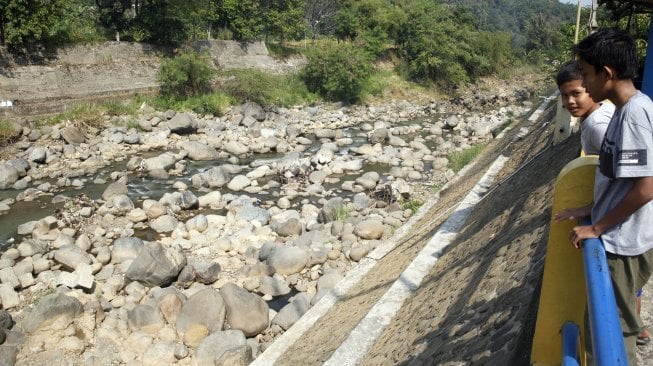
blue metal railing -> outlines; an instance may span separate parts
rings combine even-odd
[[[598,238],[583,240],[583,259],[584,263],[592,348],[592,353],[595,365],[600,366],[628,365],[627,357],[611,279],[604,247],[602,241]],[[578,365],[578,349],[569,345],[578,343],[578,332],[574,333],[572,329],[563,332],[563,365]],[[590,225],[592,222],[586,221],[583,225]],[[576,363],[572,362],[570,358],[574,358]],[[566,324],[565,328],[572,328]]]

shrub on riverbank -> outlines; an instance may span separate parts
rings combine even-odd
[[[167,58],[162,61],[158,76],[161,94],[167,96],[184,97],[200,95],[210,91],[215,71],[210,65],[207,57],[192,50],[186,49],[173,58]]]
[[[18,136],[19,131],[14,123],[7,120],[0,120],[0,145],[10,141]]]
[[[353,45],[345,43],[323,49],[318,49],[308,53],[308,63],[302,73],[302,77],[309,90],[319,94],[328,100],[337,101],[355,102],[360,100],[364,85],[370,77],[372,70],[371,64],[362,51]]]

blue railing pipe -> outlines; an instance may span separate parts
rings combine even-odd
[[[579,340],[580,330],[578,325],[572,322],[567,322],[563,325],[562,332],[562,357],[563,357],[561,365],[564,366],[580,366],[579,357]]]
[[[628,362],[611,279],[604,247],[602,241],[598,238],[584,239],[583,246],[583,255],[588,304],[593,358],[596,366],[613,366],[620,365],[627,366]],[[583,224],[590,225],[590,221]]]

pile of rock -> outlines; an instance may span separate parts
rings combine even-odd
[[[0,302],[7,311],[0,314],[4,343],[0,348],[0,358],[11,364],[20,359],[35,363],[80,361],[109,363],[247,365],[337,283],[352,266],[406,221],[413,211],[402,207],[398,197],[411,197],[416,183],[450,178],[446,157],[449,152],[492,138],[491,129],[524,112],[529,106],[513,106],[483,115],[430,117],[431,108],[397,101],[381,108],[359,106],[340,108],[309,107],[268,111],[253,103],[244,104],[221,118],[183,113],[144,111],[134,128],[110,127],[91,137],[70,126],[58,125],[35,133],[26,127],[23,141],[18,144],[20,156],[0,164],[0,188],[24,189],[14,198],[2,202],[10,213],[13,203],[88,184],[90,175],[95,185],[107,183],[98,171],[112,162],[126,161],[125,169],[108,173],[113,182],[105,188],[100,200],[76,195],[53,197],[65,205],[57,214],[22,224],[17,232],[25,238],[0,256]],[[137,175],[169,182],[171,190],[158,199],[133,196],[131,179]],[[272,151],[285,156],[241,165],[243,158]],[[220,161],[207,170],[187,174],[194,161]],[[390,166],[388,174],[361,170],[368,162]],[[418,124],[399,124],[422,117]],[[147,241],[141,238],[144,232],[154,233]],[[280,307],[270,306],[282,299]]]

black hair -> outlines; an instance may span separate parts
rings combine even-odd
[[[573,60],[565,63],[561,66],[556,76],[556,82],[558,87],[567,82],[577,80],[582,80],[582,76],[577,61]]]
[[[572,48],[577,57],[593,66],[598,73],[605,66],[613,68],[618,79],[633,79],[637,76],[638,63],[634,39],[627,33],[617,28],[607,28],[598,31],[588,36]]]

